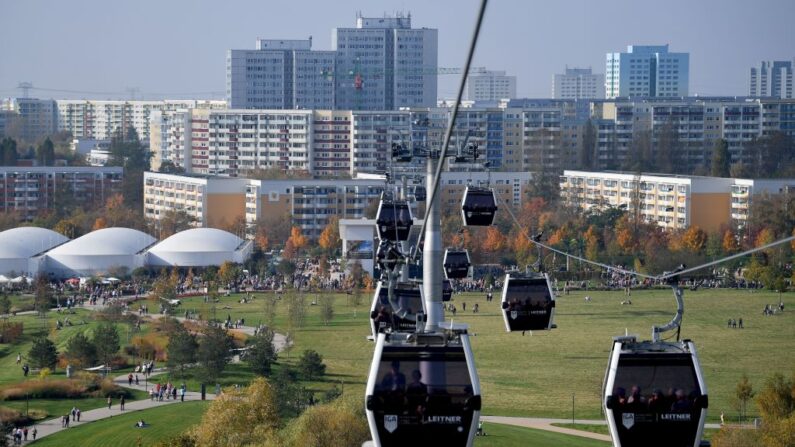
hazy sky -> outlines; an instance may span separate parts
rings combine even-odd
[[[439,66],[462,67],[478,2],[474,0],[399,0],[392,1],[304,0],[207,1],[203,0],[49,0],[0,0],[0,96],[18,95],[17,83],[30,80],[37,87],[78,92],[33,91],[31,96],[63,98],[86,97],[96,98],[127,97],[126,88],[139,88],[138,98],[185,97],[224,98],[226,50],[253,48],[256,38],[305,38],[313,35],[314,49],[330,49],[332,27],[353,27],[357,10],[370,17],[398,11],[411,12],[414,27],[430,27],[439,29]],[[795,57],[795,0],[565,0],[490,0],[474,64],[518,75],[517,94],[526,97],[550,97],[552,75],[568,66],[590,67],[603,74],[605,52],[623,51],[628,44],[670,44],[671,51],[690,52],[690,93],[704,95],[746,95],[749,68],[763,59],[790,59]],[[440,76],[439,96],[453,97],[459,76]]]

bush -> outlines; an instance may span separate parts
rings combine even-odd
[[[18,338],[22,336],[23,332],[23,322],[9,322],[5,321],[0,328],[0,343],[6,343],[10,344],[15,342]]]
[[[79,372],[73,379],[50,379],[46,380],[36,379],[5,386],[0,389],[0,400],[23,400],[27,397],[38,399],[70,399],[90,397],[104,397],[110,394],[117,395],[133,396],[129,391],[114,384],[110,378],[103,378],[98,375]]]
[[[11,408],[0,406],[0,420],[2,423],[14,426],[19,426],[30,425],[33,421],[31,418],[24,415],[19,411]]]

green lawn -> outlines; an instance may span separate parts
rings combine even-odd
[[[83,411],[99,408],[106,406],[107,402],[105,397],[97,398],[69,399],[33,399],[28,402],[23,400],[11,401],[1,401],[0,405],[18,410],[24,414],[29,404],[29,410],[31,414],[36,414],[42,416],[36,416],[42,419],[48,419],[66,414],[74,407],[76,407]],[[150,398],[144,391],[130,390],[133,396],[127,399],[127,402]]]
[[[575,292],[559,299],[556,320],[559,329],[524,335],[506,333],[497,300],[487,304],[481,295],[455,295],[455,303],[460,310],[466,301],[469,309],[476,301],[480,306],[480,314],[459,312],[454,321],[469,323],[483,392],[484,414],[516,416],[571,417],[572,393],[575,399],[575,417],[601,419],[600,393],[612,337],[626,332],[649,338],[652,324],[661,324],[670,320],[675,310],[673,295],[669,290],[633,291],[632,306],[621,306],[623,292],[587,292],[593,299],[588,303],[584,302],[585,292]],[[710,394],[710,421],[716,421],[722,410],[730,420],[736,413],[731,404],[734,386],[742,374],[748,374],[757,390],[772,371],[788,374],[795,368],[795,357],[786,354],[795,350],[795,293],[781,295],[788,312],[765,318],[761,312],[765,304],[779,303],[779,295],[771,292],[701,289],[695,292],[687,291],[682,337],[693,339],[696,343]],[[327,327],[320,323],[318,306],[309,306],[305,327],[294,332],[295,346],[291,355],[295,359],[303,349],[314,349],[323,354],[329,373],[318,388],[344,383],[345,392],[362,393],[372,354],[373,344],[367,341],[369,300],[355,308],[349,304],[350,296],[337,295],[334,320]],[[262,320],[262,292],[252,303],[238,304],[239,296],[226,297],[216,305],[218,318],[245,318],[249,324]],[[286,306],[281,301],[277,306],[276,331],[286,331]],[[184,308],[194,308],[209,316],[209,306],[199,298],[185,300]],[[744,318],[745,329],[727,329],[728,318]],[[313,294],[307,294],[307,302],[311,302]],[[285,292],[284,301],[292,298]]]
[[[181,433],[189,427],[198,423],[207,406],[207,402],[186,402],[186,403],[157,407],[152,409],[132,412],[126,414],[68,429],[37,441],[34,445],[43,447],[53,446],[78,445],[82,447],[99,447],[112,446],[117,447],[151,445],[177,435]],[[135,428],[135,423],[141,419],[151,426],[144,428]],[[174,410],[178,406],[180,410]]]
[[[609,435],[609,427],[605,424],[598,425],[594,424],[582,424],[560,423],[553,424],[553,426],[585,431],[607,435]],[[711,440],[714,435],[720,430],[714,429],[705,428],[704,433],[703,440]]]
[[[574,436],[565,435],[556,433],[514,426],[497,424],[484,424],[484,430],[487,435],[480,437],[476,437],[474,445],[478,447],[546,447],[550,446],[563,447],[603,447],[611,444],[607,442],[595,440]]]

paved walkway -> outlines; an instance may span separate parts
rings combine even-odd
[[[553,424],[569,424],[573,421],[569,419],[537,418],[509,417],[496,416],[481,416],[481,421],[530,428],[543,430],[593,439],[607,441],[611,441],[611,436],[586,431],[554,426]],[[606,421],[602,419],[596,420],[589,420],[575,419],[574,424],[595,425],[607,425]],[[719,429],[721,426],[715,423],[707,423],[704,428],[715,429]]]
[[[80,421],[70,421],[70,427],[80,426],[88,423],[121,415],[127,413],[148,409],[165,405],[179,404],[181,400],[171,400],[155,401],[147,399],[126,402],[124,411],[120,410],[119,399],[114,397],[110,410],[106,407],[92,410],[82,411]],[[37,440],[65,429],[61,425],[61,418],[59,417],[41,422],[35,425],[38,430]],[[142,380],[140,385],[128,385],[127,380],[127,373],[114,378],[115,383],[126,388],[145,391],[145,384]],[[185,401],[197,401],[201,399],[201,394],[198,392],[186,391]],[[213,400],[216,395],[207,393],[206,400]],[[156,371],[153,375],[160,374],[166,371]],[[151,389],[153,385],[148,383],[148,388]]]

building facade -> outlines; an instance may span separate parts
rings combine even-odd
[[[123,167],[8,167],[0,166],[0,213],[18,213],[26,219],[31,219],[40,214],[53,210],[55,206],[63,206],[65,201],[71,200],[83,207],[102,206],[109,197],[122,191]]]
[[[466,95],[465,99],[473,101],[498,101],[502,99],[511,99],[516,97],[516,76],[506,75],[506,71],[487,71],[484,73],[477,73],[469,74],[467,78]]]
[[[195,226],[220,228],[230,225],[243,216],[244,204],[244,191],[247,180],[243,179],[210,176],[180,175],[144,172],[144,216],[155,221],[159,221],[170,212],[182,211],[192,218]]]
[[[334,107],[335,52],[311,50],[312,38],[305,40],[275,40],[257,39],[255,50],[227,50],[227,82],[226,91],[229,107],[237,109],[330,109]]]
[[[561,198],[567,205],[578,207],[584,210],[603,210],[611,207],[624,209],[634,213],[636,205],[638,214],[644,221],[655,224],[667,229],[684,229],[694,224],[706,231],[716,231],[731,222],[731,196],[734,179],[709,177],[659,175],[655,174],[639,175],[630,173],[596,172],[566,170],[560,178]]]
[[[54,133],[58,127],[58,121],[56,104],[54,100],[30,98],[5,98],[0,103],[0,112],[3,116],[2,134],[14,138],[19,138],[32,143],[38,138]]]
[[[660,46],[647,46],[629,45],[626,52],[606,53],[605,97],[609,99],[620,97],[630,97],[634,96],[649,97],[683,97],[688,96],[689,88],[689,53],[670,53],[668,45]]]
[[[55,100],[57,107],[57,130],[70,132],[74,138],[83,139],[110,140],[116,132],[120,131],[124,132],[131,127],[135,129],[140,140],[149,141],[151,129],[150,122],[156,112],[165,112],[183,109],[226,109],[226,101],[200,100],[175,100],[141,101],[110,100],[106,101],[86,100]]]
[[[391,110],[403,107],[433,107],[437,99],[438,33],[436,29],[412,29],[410,16],[397,15],[393,17],[371,18],[357,16],[356,28],[335,28],[332,33],[332,49],[336,51],[335,108],[346,110]]]
[[[570,68],[566,67],[565,73],[553,75],[552,96],[553,99],[600,99],[605,97],[605,76],[602,74],[593,74],[591,68]]]
[[[751,216],[751,205],[755,198],[765,195],[769,196],[784,195],[791,197],[795,197],[795,179],[735,179],[734,183],[731,190],[731,219],[736,228],[741,229],[746,227],[748,220]]]
[[[768,97],[786,99],[793,99],[793,72],[795,64],[795,59],[784,61],[762,61],[759,66],[750,68],[750,78],[749,95],[753,97]]]

